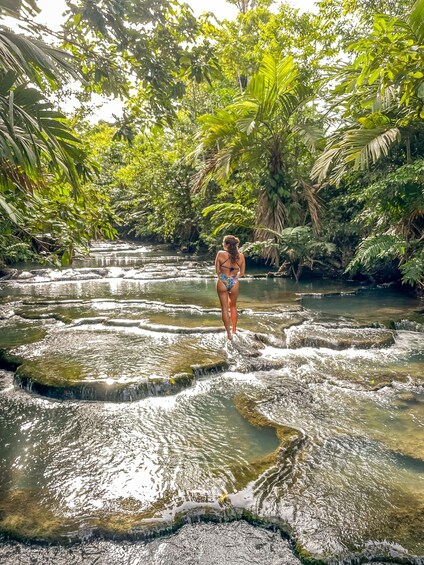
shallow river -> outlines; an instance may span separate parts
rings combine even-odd
[[[321,560],[327,563],[369,561],[424,564],[424,304],[393,288],[363,288],[355,284],[330,281],[296,282],[253,271],[241,282],[239,332],[232,344],[226,339],[217,306],[211,259],[180,255],[165,248],[116,243],[96,246],[89,257],[79,259],[72,269],[21,268],[14,279],[0,283],[0,523],[0,563],[132,564],[215,563],[299,564]]]

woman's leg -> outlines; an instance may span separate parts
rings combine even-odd
[[[228,311],[229,305],[229,298],[227,289],[223,282],[219,281],[217,283],[217,291],[221,305],[222,319],[229,339],[232,339],[232,336],[230,328],[230,319]]]
[[[236,304],[239,292],[239,283],[236,283],[231,290],[229,294],[229,302],[230,312],[232,327],[232,332],[236,334],[237,327],[238,313]]]

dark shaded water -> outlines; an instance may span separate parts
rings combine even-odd
[[[241,282],[239,334],[233,345],[226,342],[218,310],[211,262],[204,258],[180,256],[168,249],[104,244],[69,270],[58,272],[43,269],[23,271],[18,280],[0,284],[0,346],[19,356],[31,378],[62,392],[61,402],[17,388],[12,372],[0,371],[0,531],[5,537],[0,549],[0,563],[293,563],[314,557],[329,562],[376,559],[423,563],[424,547],[424,393],[423,389],[424,343],[422,304],[391,288],[362,289],[332,281],[296,282],[287,279],[249,278]],[[131,402],[96,402],[84,400],[84,387],[94,384],[120,390],[148,381],[145,397]],[[195,371],[188,388],[171,390],[175,378]],[[82,384],[82,400],[67,400],[67,387]],[[54,547],[27,546],[7,539],[55,543]],[[192,525],[197,522],[236,520],[230,523]],[[153,535],[166,536],[146,542]],[[193,371],[198,364],[209,368]]]

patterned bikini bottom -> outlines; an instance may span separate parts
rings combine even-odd
[[[222,273],[220,273],[218,278],[225,286],[229,293],[234,286],[234,285],[238,283],[239,281],[238,277],[236,275],[229,277],[226,275]]]

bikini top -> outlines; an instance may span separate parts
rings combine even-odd
[[[220,263],[220,268],[222,268],[225,264],[227,262],[231,259],[230,258],[229,256],[224,262]],[[236,270],[236,267],[229,267],[227,266],[223,268],[225,268],[229,269],[230,273],[231,273]],[[236,259],[236,263],[238,267],[238,271],[242,270],[241,269],[241,267],[237,260]]]

